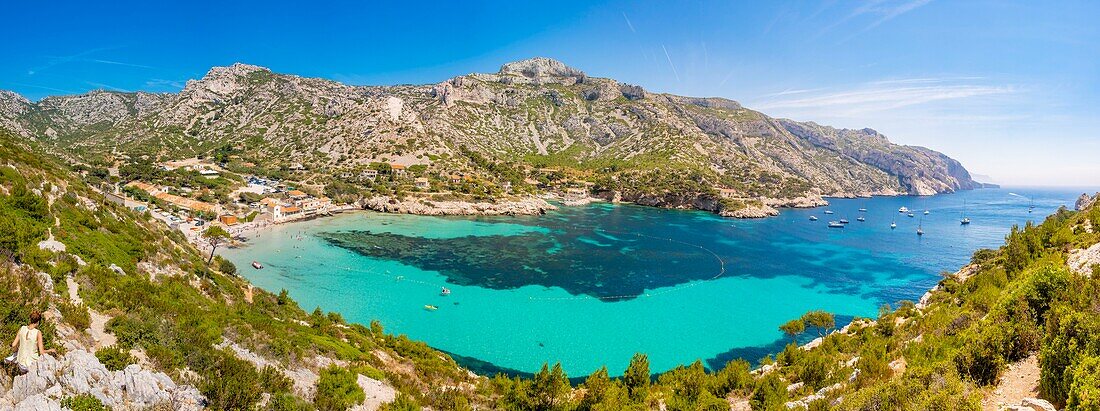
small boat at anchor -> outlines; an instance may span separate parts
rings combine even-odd
[[[424,305],[424,309],[428,311],[434,311],[438,310],[438,307],[434,305]]]
[[[858,211],[861,212],[867,212],[867,209],[865,208],[859,208]]]
[[[912,218],[913,216],[914,218],[914,214],[912,213],[908,213],[907,216]]]
[[[836,221],[831,221],[828,223],[828,227],[831,228],[844,228],[844,224]]]
[[[253,268],[258,269],[262,269],[263,267],[263,266],[260,262],[256,261],[253,261],[251,264]]]
[[[898,212],[901,213],[908,213],[909,211],[909,209],[907,207],[903,206],[899,208]]]
[[[867,220],[866,219],[864,216],[859,216],[858,218],[857,216],[857,221],[863,222]]]
[[[830,210],[826,210],[825,209],[824,214],[834,214],[834,212]]]
[[[964,201],[964,207],[961,220],[960,219],[960,224],[963,225],[969,225],[971,221],[967,215],[966,211],[967,207],[965,199]]]
[[[897,225],[896,222],[892,222],[890,226],[891,229],[896,229]]]
[[[845,219],[841,219],[840,218],[839,223],[844,224],[849,224],[849,220]]]
[[[926,210],[922,213],[925,215],[929,215],[930,213],[930,211],[928,210]]]
[[[818,219],[818,217],[814,216],[810,216],[809,219],[811,221],[817,221]]]
[[[443,296],[447,296],[451,294],[451,290],[443,286],[440,295]]]

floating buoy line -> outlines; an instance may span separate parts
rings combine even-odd
[[[534,301],[556,301],[587,300],[591,299],[605,301],[638,298],[650,298],[660,296],[692,287],[700,284],[705,281],[711,281],[722,277],[727,271],[725,260],[715,252],[704,246],[670,238],[659,237],[629,232],[610,230],[587,226],[571,226],[577,229],[587,229],[593,232],[599,231],[610,234],[623,235],[668,242],[699,249],[713,257],[718,266],[716,274],[711,277],[701,280],[695,280],[676,286],[663,288],[656,291],[639,294],[629,294],[610,296],[579,295],[564,297],[541,297],[529,296],[528,299]],[[397,282],[405,282],[444,289],[449,283],[440,283],[407,278],[403,275],[394,274],[388,270],[380,271],[376,268],[366,269],[354,267],[337,265],[336,268],[346,272],[351,272],[386,277]],[[299,255],[294,258],[320,266],[332,266],[324,261],[314,258],[304,258]]]

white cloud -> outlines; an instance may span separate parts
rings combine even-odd
[[[786,90],[768,95],[762,100],[752,105],[755,109],[768,110],[810,112],[830,117],[849,117],[948,100],[961,100],[975,97],[1008,94],[1015,92],[1014,87],[959,83],[951,79],[917,78],[869,82],[846,90],[827,92],[818,92],[824,89],[804,89]]]

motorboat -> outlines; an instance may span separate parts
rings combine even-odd
[[[839,223],[844,224],[849,224],[849,220],[845,219],[841,219],[840,218]]]
[[[922,213],[925,215],[929,215],[930,213],[930,211],[928,210],[926,210]]]
[[[834,214],[834,212],[830,210],[826,210],[825,209],[824,214]]]
[[[909,211],[909,209],[907,207],[903,206],[899,208],[898,212],[901,213],[908,213]]]
[[[907,216],[910,217],[914,217],[914,214],[912,213],[908,213]]]
[[[863,216],[859,216],[858,218],[857,216],[857,221],[863,222],[867,219]]]
[[[892,222],[890,226],[891,229],[896,229],[897,225],[896,222]]]
[[[443,286],[440,295],[443,296],[447,296],[451,294],[451,290]]]
[[[858,211],[861,212],[867,212],[867,209],[865,208],[859,208]]]
[[[844,224],[841,223],[836,221],[831,221],[828,223],[828,227],[831,228],[844,228]]]
[[[263,267],[263,266],[260,262],[256,261],[253,261],[251,264],[253,268],[258,269],[262,269]]]
[[[818,219],[818,217],[814,216],[810,216],[809,219],[811,221],[817,221]]]

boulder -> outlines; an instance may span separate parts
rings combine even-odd
[[[12,387],[7,396],[12,402],[19,403],[33,396],[44,393],[48,388],[58,383],[57,375],[61,365],[60,361],[49,355],[45,355],[32,365],[26,374],[17,376],[13,379]]]
[[[56,399],[52,399],[43,394],[36,394],[16,403],[12,409],[14,411],[61,411],[60,401]]]
[[[1021,402],[1021,406],[1026,407],[1025,409],[1029,409],[1035,411],[1057,411],[1057,408],[1053,406],[1050,402],[1045,400],[1034,398],[1024,398]]]

